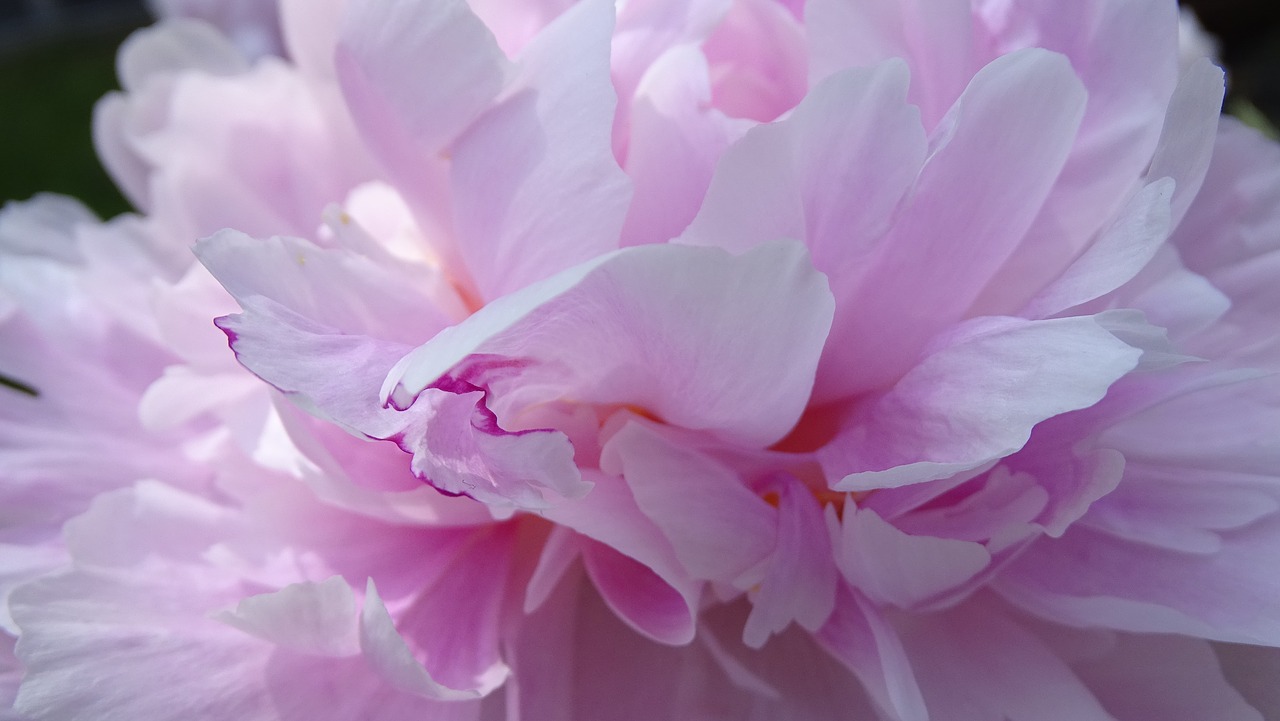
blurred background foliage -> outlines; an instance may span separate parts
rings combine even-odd
[[[116,88],[114,53],[126,33],[52,42],[12,56],[0,56],[0,200],[21,199],[44,190],[76,196],[105,218],[130,209],[96,159],[90,135],[90,120],[94,102],[107,91]]]
[[[67,194],[79,198],[105,218],[130,209],[95,159],[90,133],[93,103],[105,93],[116,88],[114,54],[121,41],[135,28],[150,20],[141,0],[0,0],[0,202],[26,198],[41,190]],[[1280,0],[1183,0],[1197,11],[1205,27],[1219,39],[1222,57],[1229,70],[1231,87],[1227,110],[1260,127],[1274,127],[1280,119]]]
[[[26,198],[44,190],[76,196],[105,218],[130,209],[98,162],[93,149],[90,130],[93,105],[103,94],[118,87],[115,75],[115,51],[128,34],[151,20],[142,0],[0,0],[0,202]]]

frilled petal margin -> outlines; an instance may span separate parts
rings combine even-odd
[[[833,302],[824,277],[813,269],[801,244],[778,241],[735,257],[719,249],[669,245],[625,249],[576,267],[492,303],[405,356],[388,375],[382,395],[397,408],[407,408],[421,392],[449,377],[491,392],[498,415],[553,401],[639,408],[674,426],[713,433],[757,447],[777,441],[795,424],[808,399],[817,359],[831,322]]]

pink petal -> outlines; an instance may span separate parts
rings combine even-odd
[[[306,72],[320,77],[331,78],[335,72],[335,51],[341,29],[346,0],[279,0],[279,10],[281,30],[289,58]]]
[[[130,98],[140,127],[131,129],[131,144],[150,168],[148,209],[160,232],[184,245],[229,226],[258,237],[276,234],[311,235],[326,205],[344,197],[351,188],[374,177],[374,169],[345,113],[337,112],[336,100],[326,88],[313,86],[298,71],[275,60],[265,60],[240,76],[226,77],[189,73],[176,77],[161,109],[148,108],[150,97]]]
[[[899,721],[925,721],[929,718],[921,691],[906,653],[896,632],[883,615],[855,591],[841,585],[834,612],[828,621],[816,634],[816,638],[828,652],[854,672],[878,706]]]
[[[556,526],[550,532],[539,554],[537,563],[526,586],[523,608],[526,614],[531,614],[543,605],[554,593],[579,556],[581,548],[579,537],[567,528],[562,526]]]
[[[1098,238],[1054,280],[1037,294],[1018,315],[1032,318],[1047,317],[1106,294],[1131,280],[1146,265],[1165,242],[1173,226],[1169,204],[1177,185],[1167,176],[1145,186],[1129,201],[1109,227],[1101,232]]]
[[[1171,636],[1122,634],[1118,636],[1116,646],[1103,657],[1073,664],[1073,668],[1108,711],[1118,719],[1158,719],[1162,721],[1198,721],[1209,718],[1225,721],[1263,721],[1264,717],[1254,710],[1228,682],[1210,645],[1202,640]]]
[[[672,425],[710,432],[755,446],[769,445],[791,429],[807,401],[814,365],[832,313],[829,292],[798,244],[768,244],[736,258],[716,249],[669,246],[630,248],[572,269],[491,304],[405,357],[387,378],[383,394],[398,407],[405,407],[426,388],[450,377],[487,390],[499,417],[536,403],[565,399],[607,407],[622,405],[642,408]]]
[[[640,633],[660,643],[675,645],[688,644],[694,637],[696,630],[696,602],[684,596],[646,566],[602,544],[590,543],[585,545],[583,556],[588,574],[604,600],[623,621]]]
[[[586,494],[592,485],[583,481],[574,460],[574,449],[565,434],[549,429],[508,431],[501,427],[487,400],[487,392],[463,380],[435,386],[420,397],[405,414],[409,423],[405,429],[387,437],[413,455],[412,468],[419,477],[446,494],[467,496],[492,506],[537,509]]]
[[[531,42],[519,58],[517,76],[504,92],[504,99],[477,119],[451,147],[454,207],[461,252],[483,298],[496,298],[618,247],[618,240],[630,195],[630,183],[613,157],[609,141],[616,98],[609,80],[609,40],[614,23],[612,3],[584,2],[557,18]]]
[[[882,501],[890,493],[877,493],[864,501],[864,507],[873,510],[883,518],[891,519],[896,528],[913,536],[926,536],[984,543],[989,553],[997,553],[1043,531],[1036,522],[1049,504],[1049,494],[1031,474],[1012,471],[1003,463],[982,476],[980,481],[974,480],[978,487],[962,499],[949,504],[931,504],[926,508],[916,507],[905,513]],[[900,490],[907,491],[920,486],[909,486]],[[885,513],[886,505],[892,515]]]
[[[351,717],[369,713],[388,721],[409,721],[426,717],[448,721],[478,721],[477,705],[465,703],[440,704],[398,692],[383,682],[357,658],[338,659],[301,655],[277,647],[206,617],[236,591],[219,574],[184,566],[149,566],[112,575],[84,572],[47,579],[24,588],[13,604],[23,623],[23,647],[20,651],[26,674],[16,705],[24,718],[93,721],[117,717],[160,721],[272,719],[306,721],[328,714]],[[186,673],[213,665],[219,673]]]
[[[818,81],[849,66],[871,66],[892,58],[903,58],[909,63],[912,80],[910,102],[921,109],[926,129],[933,129],[962,92],[981,62],[974,49],[972,9],[962,0],[923,3],[916,0],[901,2],[887,0],[853,3],[836,0],[808,0],[804,10],[806,27],[810,34],[811,76]]]
[[[836,290],[867,254],[890,221],[890,216],[915,179],[927,149],[917,111],[904,102],[908,77],[901,63],[889,62],[874,69],[842,72],[817,85],[785,120],[754,128],[723,155],[697,217],[681,238],[681,242],[722,247],[739,252],[780,237],[804,240],[818,269],[827,274]],[[855,310],[840,308],[841,315]]]
[[[1264,719],[1275,718],[1280,711],[1280,688],[1273,681],[1280,673],[1280,651],[1273,647],[1242,645],[1214,644],[1214,650],[1221,664],[1221,670],[1230,684],[1244,696],[1248,702],[1262,713]]]
[[[616,468],[630,488],[640,509],[660,528],[673,547],[679,560],[694,577],[731,583],[773,551],[778,532],[775,513],[763,499],[745,486],[740,476],[731,469],[695,451],[687,450],[647,425],[632,421],[615,433],[604,447],[602,465],[609,469]]]
[[[524,626],[517,648],[515,684],[521,719],[608,719],[612,721],[634,721],[706,719],[802,719],[806,721],[838,721],[851,718],[875,718],[875,713],[854,677],[817,647],[806,632],[787,633],[775,638],[763,652],[744,649],[734,638],[745,614],[745,605],[715,611],[704,623],[698,635],[714,634],[741,669],[776,689],[776,694],[751,692],[736,683],[719,660],[701,642],[676,647],[660,644],[632,631],[587,587],[568,585]]]
[[[1044,200],[1048,197],[1071,149],[1085,105],[1084,89],[1064,57],[1032,48],[1001,57],[979,71],[951,111],[909,199],[898,212],[900,217],[877,247],[877,252],[859,265],[859,275],[833,289],[841,306],[858,309],[833,330],[832,344],[849,352],[825,359],[820,375],[830,395],[846,395],[885,386],[904,372],[930,336],[958,320],[1021,241]],[[974,167],[987,169],[975,176]]]
[[[279,591],[250,597],[240,601],[234,611],[222,613],[217,618],[241,630],[273,643],[306,653],[323,656],[352,656],[360,652],[357,630],[355,597],[349,585],[338,575],[321,582],[292,584]]]
[[[436,309],[435,297],[443,291],[444,279],[429,270],[383,262],[343,248],[324,248],[300,239],[281,237],[258,240],[228,229],[197,243],[196,256],[231,294],[241,301],[261,295],[311,320],[350,335],[365,335],[389,342],[410,344],[435,334],[448,325],[449,319]]]
[[[250,65],[224,34],[206,22],[186,20],[174,20],[135,32],[122,44],[117,61],[117,71],[122,88],[128,92],[139,92],[148,83],[166,75],[176,75],[183,72],[196,71],[213,75],[237,75],[247,71]]]
[[[445,147],[472,122],[500,91],[509,68],[506,59],[486,27],[461,0],[437,0],[409,5],[389,0],[375,0],[349,9],[340,36],[337,57],[338,76],[362,131],[394,169]],[[446,73],[420,71],[427,67],[451,69]]]
[[[715,107],[729,116],[767,122],[773,120],[796,105],[808,90],[806,47],[804,29],[789,9],[771,0],[734,0],[728,13],[702,45],[702,49],[712,70],[712,100]]]
[[[655,624],[652,633],[663,642],[686,643],[692,636],[702,584],[694,580],[677,558],[672,546],[654,522],[640,510],[628,486],[620,479],[597,472],[584,474],[594,485],[589,494],[540,511],[541,515],[613,550],[615,554],[606,553],[599,548],[594,551],[595,576],[599,582],[610,584],[611,604],[621,609],[634,609],[640,622],[651,616]],[[633,598],[627,595],[626,579],[644,583],[648,594]],[[651,610],[646,605],[646,600],[655,603]],[[681,606],[676,605],[675,599],[680,599]]]
[[[984,570],[991,561],[991,556],[980,543],[903,532],[884,520],[873,510],[856,508],[848,504],[842,520],[838,560],[841,571],[850,584],[875,602],[909,608],[925,604],[964,583]]]
[[[250,68],[242,55],[221,34],[205,23],[181,20],[166,23],[134,32],[122,45],[117,62],[118,76],[127,93],[111,92],[101,99],[94,109],[93,132],[94,145],[105,167],[125,195],[137,207],[144,210],[151,208],[150,172],[153,167],[136,145],[139,127],[156,123],[156,117],[168,114],[169,85],[175,75],[186,72],[216,75],[233,75],[245,72]]]
[[[1177,48],[1178,19],[1174,8],[1161,0],[1118,2],[1111,0],[1084,0],[1067,5],[1044,0],[990,5],[991,11],[984,14],[994,52],[1002,52],[1034,45],[1065,54],[1087,89],[1088,101],[1080,130],[1064,169],[1026,238],[975,304],[975,315],[1013,312],[1072,261],[1123,204],[1151,162],[1171,96],[1178,80],[1176,67],[1170,60]]]
[[[632,99],[646,74],[662,55],[677,48],[695,49],[721,21],[733,0],[637,0],[622,5],[618,10],[617,23],[611,45],[613,79],[620,101],[614,121],[613,144],[615,156],[623,163],[627,162]]]
[[[439,682],[420,664],[399,632],[377,592],[373,579],[369,579],[360,624],[360,646],[366,660],[377,673],[398,689],[435,700],[456,701],[479,698],[490,693],[502,683],[509,672],[505,665],[497,663],[482,672],[470,687],[452,688]]]
[[[924,617],[904,628],[903,640],[930,710],[930,716],[957,721],[986,721],[997,718],[1013,721],[1114,721],[1114,719],[1057,653],[1004,613],[1002,608],[987,608],[985,603],[973,602],[945,614]]]
[[[361,336],[344,334],[334,328],[314,323],[267,298],[257,296],[244,299],[245,314],[220,318],[219,325],[228,335],[231,347],[242,364],[260,378],[280,390],[310,413],[338,424],[351,432],[375,438],[388,438],[404,428],[412,419],[382,407],[379,401],[379,387],[385,374],[408,348],[396,343],[382,342]]]
[[[335,62],[344,97],[363,140],[413,208],[419,223],[428,234],[441,239],[439,249],[447,265],[460,274],[464,267],[451,228],[453,214],[448,186],[447,146],[488,107],[499,94],[513,69],[484,24],[471,12],[464,0],[436,0],[408,5],[391,0],[350,5],[339,38]],[[447,73],[421,72],[425,68],[451,68]]]
[[[947,477],[1008,455],[1025,445],[1035,424],[1065,412],[1090,406],[1102,398],[1108,387],[1136,365],[1141,352],[1116,339],[1089,316],[1042,321],[1028,321],[1005,318],[982,318],[967,322],[935,344],[938,350],[927,357],[884,395],[864,407],[837,440],[821,451],[824,466],[831,475],[845,477],[833,487],[844,491],[896,486]]]
[[[1183,552],[1130,541],[1078,525],[1060,539],[1038,543],[1003,572],[996,586],[1006,597],[1032,612],[1062,624],[1099,626],[1139,632],[1167,632],[1235,642],[1273,644],[1280,635],[1277,611],[1280,586],[1272,576],[1256,574],[1257,567],[1276,562],[1276,538],[1280,530],[1280,520],[1274,515],[1240,530],[1220,533],[1222,547],[1215,553]]]
[[[164,584],[157,578],[133,587],[110,575],[85,573],[57,576],[26,586],[14,595],[10,605],[24,632],[19,655],[26,673],[16,704],[17,710],[31,718],[88,721],[121,716],[170,721],[200,717],[222,721],[264,713],[270,707],[258,678],[266,662],[266,645],[239,631],[200,616],[226,597],[226,590],[192,584],[187,589],[172,571]],[[186,665],[216,664],[220,673],[184,676],[173,671]]]
[[[1278,336],[1268,331],[1275,321],[1272,310],[1280,300],[1280,285],[1270,282],[1280,265],[1280,250],[1275,243],[1277,220],[1271,210],[1280,200],[1280,175],[1276,172],[1276,146],[1254,131],[1229,118],[1222,119],[1208,175],[1188,214],[1171,239],[1189,269],[1209,279],[1232,303],[1214,329],[1198,338],[1193,352],[1217,356],[1225,352],[1245,363],[1273,367]]]
[[[572,0],[533,0],[516,4],[492,0],[471,0],[469,4],[471,8],[495,36],[496,40],[508,57],[517,57],[532,39],[538,35],[546,26],[573,5]]]
[[[1165,124],[1148,171],[1148,178],[1172,177],[1176,182],[1171,213],[1174,226],[1182,219],[1200,188],[1211,159],[1225,81],[1223,71],[1207,59],[1202,59],[1185,72],[1170,101],[1165,118]]]
[[[626,216],[621,242],[623,246],[665,242],[679,235],[698,213],[720,155],[745,130],[744,123],[733,121],[709,106],[711,89],[705,57],[693,46],[677,46],[657,58],[641,80],[632,103],[626,170],[634,185],[634,194]]]
[[[777,543],[757,592],[752,595],[752,611],[743,629],[743,642],[755,649],[761,647],[770,636],[784,629],[794,621],[806,630],[815,631],[823,625],[831,615],[836,602],[838,572],[833,559],[830,537],[822,509],[808,489],[797,480],[787,477],[776,482],[779,497]]]

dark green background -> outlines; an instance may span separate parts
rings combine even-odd
[[[109,34],[63,40],[33,47],[18,53],[0,55],[0,200],[24,199],[39,191],[52,191],[76,196],[106,218],[129,208],[97,161],[91,142],[91,120],[93,103],[108,90],[116,88],[114,57],[116,49],[128,31],[119,31]]]

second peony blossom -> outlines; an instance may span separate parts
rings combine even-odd
[[[142,213],[100,225],[64,199],[40,198],[0,214],[3,256],[0,370],[13,410],[0,410],[6,503],[33,513],[14,527],[4,572],[15,719],[333,719],[893,719],[901,721],[1248,721],[1280,709],[1263,673],[1280,665],[1280,392],[1275,259],[1280,247],[1280,149],[1219,115],[1224,77],[1207,59],[1179,68],[1177,5],[1160,0],[912,2],[731,0],[282,2],[261,37],[283,37],[285,56],[251,59],[210,25],[173,20],[133,37],[120,54],[123,92],[102,101],[95,130],[104,161]]]

